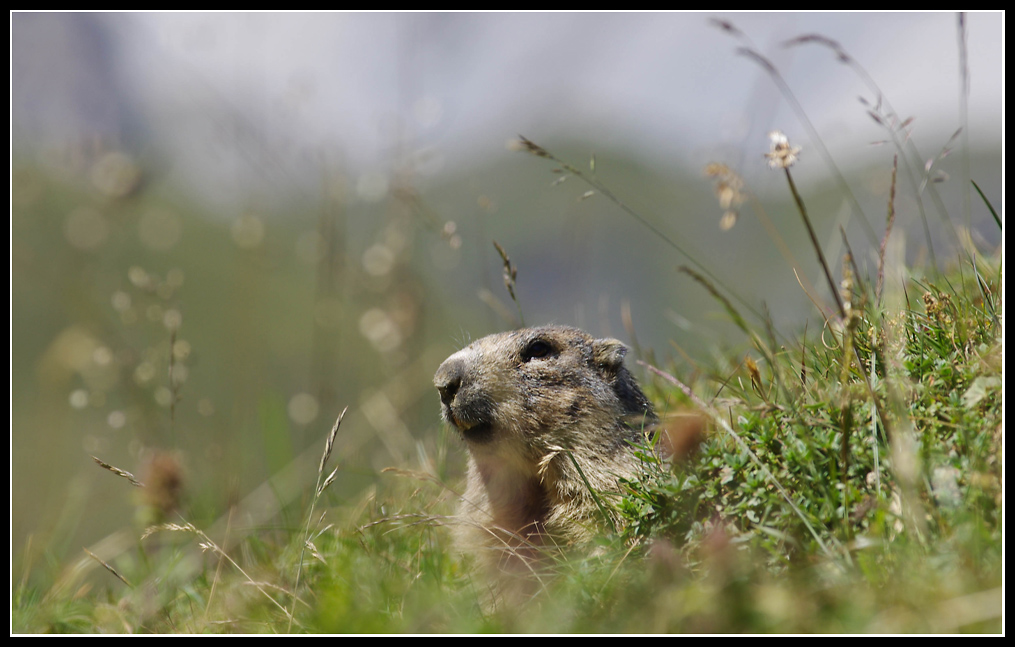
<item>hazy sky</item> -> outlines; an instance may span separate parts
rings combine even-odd
[[[767,147],[766,132],[776,127],[807,147],[806,131],[762,67],[735,51],[748,45],[774,62],[831,150],[843,143],[842,157],[863,149],[855,144],[884,137],[857,98],[876,104],[877,94],[827,48],[811,44],[786,50],[782,42],[814,32],[835,40],[870,74],[902,119],[915,115],[913,131],[928,151],[937,151],[959,124],[960,86],[957,16],[953,13],[811,13],[807,14],[599,13],[330,13],[326,14],[108,13],[79,15],[73,38],[102,40],[101,56],[112,61],[119,101],[128,102],[144,133],[155,135],[179,178],[199,183],[243,176],[250,158],[268,159],[279,175],[298,174],[303,165],[337,160],[354,174],[385,173],[407,155],[415,155],[422,174],[468,165],[503,152],[504,141],[520,133],[538,141],[573,137],[697,167],[720,152],[735,156],[760,155]],[[1003,110],[1003,13],[968,15],[970,136],[974,142],[1000,142]],[[68,35],[64,14],[15,14],[12,20],[12,91],[81,82],[79,76],[100,72],[79,64],[73,73],[53,74],[51,67],[39,66],[19,75],[19,64],[41,49],[54,49],[52,67],[73,65],[76,49],[59,45]],[[740,40],[711,25],[711,19],[730,20],[750,40]],[[13,114],[16,136],[20,110],[42,114],[15,101]],[[36,132],[60,132],[37,124]],[[63,96],[51,88],[41,97]]]

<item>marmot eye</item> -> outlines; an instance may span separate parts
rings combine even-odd
[[[541,340],[536,340],[529,343],[527,347],[523,350],[522,357],[525,362],[535,358],[543,358],[551,354],[552,350],[552,346],[548,342]]]

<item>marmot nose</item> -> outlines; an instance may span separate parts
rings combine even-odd
[[[435,375],[434,379],[434,383],[440,395],[441,401],[446,405],[450,406],[454,398],[461,386],[465,371],[464,362],[460,360],[448,360],[441,365]]]

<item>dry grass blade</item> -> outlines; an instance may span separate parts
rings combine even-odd
[[[283,589],[274,585],[262,583],[255,580],[234,560],[205,533],[190,523],[178,524],[167,523],[147,528],[140,539],[143,540],[156,532],[165,531],[176,531],[193,533],[200,538],[199,545],[202,550],[214,552],[224,558],[246,578],[249,584],[254,586],[269,600],[287,616],[291,628],[292,614],[265,590],[265,587],[276,588],[281,591],[288,592]]]
[[[347,411],[348,407],[346,407],[338,417],[332,428],[326,441],[326,445],[320,462],[318,472],[319,476],[323,474],[325,466],[331,455],[336,437],[341,424]]]
[[[331,455],[337,434],[348,408],[347,406],[340,414],[328,435],[318,470],[317,484],[307,517],[299,561],[297,567],[295,582],[292,590],[293,604],[291,611],[286,611],[289,620],[287,631],[291,631],[298,597],[298,592],[307,545],[310,541],[311,531],[316,504],[326,488],[336,480],[339,468],[335,468],[327,477],[322,480],[325,466]]]
[[[422,523],[427,523],[432,521],[441,522],[449,517],[434,515],[428,515],[420,513],[406,513],[408,514],[394,515],[371,521],[358,527],[356,531],[361,533],[365,530],[373,527],[389,523],[411,519],[415,520],[414,523],[406,525],[416,525]]]
[[[433,483],[447,492],[457,497],[462,497],[463,493],[451,487],[442,481],[436,476],[427,472],[392,467],[388,467],[381,470],[382,473],[392,473],[402,477],[405,477],[424,482]]]
[[[815,44],[830,48],[840,62],[848,65],[877,98],[877,105],[868,114],[880,125],[885,128],[898,151],[903,154],[903,170],[916,193],[915,197],[932,266],[937,268],[937,263],[923,199],[924,190],[930,188],[929,195],[946,227],[944,231],[952,236],[953,242],[957,242],[956,232],[941,197],[933,190],[934,178],[920,182],[913,174],[912,169],[921,156],[912,139],[910,129],[914,116],[902,119],[892,106],[871,75],[835,41],[819,35],[808,35],[785,42],[786,47],[807,44]],[[965,59],[965,26],[964,16],[959,14],[959,27],[960,70],[962,85],[960,95],[961,123],[966,124],[968,70]],[[964,175],[968,178],[968,165],[964,162]],[[965,150],[969,147],[967,134],[965,141]],[[967,190],[963,197],[964,202],[968,197]],[[906,153],[907,148],[911,154]]]
[[[524,327],[524,319],[521,307],[515,291],[517,276],[517,266],[512,263],[505,249],[496,241],[492,241],[503,262],[503,274],[504,284],[516,306],[518,310],[518,315],[522,326]]]
[[[542,147],[521,135],[518,135],[518,139],[516,142],[512,142],[512,148],[533,154],[539,157],[552,158],[552,156]]]
[[[672,237],[668,235],[642,215],[624,202],[605,185],[602,181],[595,177],[591,177],[574,166],[562,160],[541,147],[521,136],[521,141],[517,144],[517,148],[550,160],[558,164],[563,171],[590,186],[597,193],[611,202],[666,244],[689,261],[702,274],[721,287],[759,319],[763,319],[762,314],[747,301],[726,285],[709,270],[707,266],[692,255]]]
[[[616,532],[616,524],[612,516],[608,513],[596,491],[589,483],[583,471],[571,451],[564,451],[575,468],[585,487],[591,496],[604,520],[608,523],[614,532]]]
[[[337,466],[323,482],[317,489],[317,496],[319,496],[336,480],[339,469]]]
[[[503,262],[504,268],[504,281],[505,285],[514,300],[515,299],[514,288],[517,276],[517,267],[513,265],[505,249],[497,242],[493,240],[493,245],[499,254]]]
[[[746,322],[737,310],[733,306],[731,302],[723,295],[703,276],[688,266],[680,266],[678,270],[688,275],[700,284],[717,300],[721,303],[737,327],[751,338],[751,331]]]
[[[129,587],[133,589],[133,585],[113,567],[86,548],[82,548],[90,557],[96,561],[112,574]]]
[[[128,480],[133,485],[137,487],[145,487],[143,483],[139,481],[129,472],[106,463],[95,456],[90,457],[101,467],[119,476]]]
[[[844,228],[840,226],[840,233],[846,253],[843,262],[843,274],[850,270],[852,279],[854,283],[853,293],[863,295],[867,294],[867,289],[861,277],[861,273],[859,267],[856,262],[856,257],[852,250]],[[842,292],[842,298],[848,307],[848,302],[852,300],[852,296]]]
[[[202,534],[192,524],[188,523],[181,525],[180,524],[167,523],[147,527],[140,538],[142,541],[146,539],[150,536],[158,532],[168,531],[173,532],[188,532],[196,534]]]
[[[836,285],[824,256],[822,249],[807,213],[806,208],[793,180],[789,168],[783,168],[795,203],[804,223],[817,257],[837,306],[840,316],[845,317],[845,308]]]
[[[888,211],[886,223],[886,229],[879,248],[877,281],[876,285],[875,294],[876,301],[879,305],[882,299],[884,282],[884,272],[885,256],[888,240],[893,228],[895,219],[895,204],[896,186],[898,166],[898,155],[896,154],[893,159],[893,164],[888,205]]]
[[[800,287],[822,317],[826,328],[830,328],[832,323],[827,313],[817,297],[808,288],[809,283],[802,277],[796,268],[793,268],[794,275]]]
[[[708,21],[711,25],[736,37],[743,39],[744,35],[740,30],[736,28],[734,24],[725,20],[714,18],[712,18]]]
[[[381,470],[382,473],[392,473],[417,480],[430,482],[443,487],[447,486],[434,476],[426,472],[392,467],[388,467]]]
[[[323,564],[327,564],[327,562],[318,550],[315,544],[311,540],[307,540],[305,544],[306,549],[310,551],[312,557],[313,557],[319,561]]]

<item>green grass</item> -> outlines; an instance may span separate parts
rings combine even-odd
[[[711,368],[701,367],[694,389],[658,369],[646,386],[662,412],[693,409],[709,419],[709,431],[695,454],[680,461],[665,461],[652,446],[643,447],[646,469],[620,498],[602,500],[621,509],[628,525],[618,533],[604,533],[597,547],[562,549],[539,579],[538,593],[524,607],[485,613],[479,604],[485,584],[449,541],[455,495],[443,482],[445,457],[421,458],[422,471],[385,473],[380,488],[343,506],[327,505],[328,448],[318,469],[318,494],[286,513],[281,528],[235,528],[241,538],[225,550],[182,519],[127,540],[102,585],[93,590],[66,571],[45,587],[26,577],[13,583],[12,628],[15,632],[670,632],[992,632],[1001,631],[1002,367],[1000,260],[970,253],[963,266],[930,280],[911,279],[886,289],[880,306],[869,281],[854,280],[845,298],[853,305],[845,321],[831,314],[825,330],[777,347],[742,319],[750,348]]]
[[[107,538],[68,562],[53,544],[22,548],[12,574],[12,633],[177,633],[676,632],[721,633],[1002,632],[1003,302],[1001,256],[984,255],[969,242],[947,270],[904,265],[893,250],[895,170],[876,271],[861,273],[847,256],[835,272],[821,252],[802,196],[786,164],[788,222],[802,220],[821,267],[821,290],[802,281],[821,321],[800,331],[777,332],[765,315],[711,274],[707,263],[686,254],[694,245],[674,242],[599,179],[532,142],[522,139],[521,149],[548,161],[660,237],[742,337],[707,363],[689,358],[677,365],[636,367],[670,434],[691,434],[688,450],[667,458],[656,439],[639,448],[645,470],[620,493],[600,493],[599,500],[620,510],[625,526],[603,530],[593,545],[547,549],[545,567],[532,576],[530,599],[491,611],[483,602],[489,582],[451,540],[463,447],[451,436],[418,445],[408,465],[376,474],[333,446],[343,438],[338,423],[311,459],[299,454],[277,395],[261,399],[253,410],[264,447],[224,461],[205,460],[203,482],[229,483],[238,465],[268,463],[274,477],[254,492],[232,492],[181,506],[176,499],[182,469],[173,454],[162,454],[162,470],[145,474],[134,522],[110,528]],[[142,427],[151,437],[183,433],[173,407],[153,407],[148,397]],[[163,375],[175,336],[130,329]],[[110,481],[117,475],[126,499],[133,479],[102,455]],[[518,271],[498,245],[512,299]],[[110,397],[141,401],[129,385],[110,388]],[[367,472],[375,481],[365,489],[340,486]],[[176,303],[156,290],[134,301]],[[239,424],[225,434],[242,436]],[[696,423],[677,422],[688,413]]]

